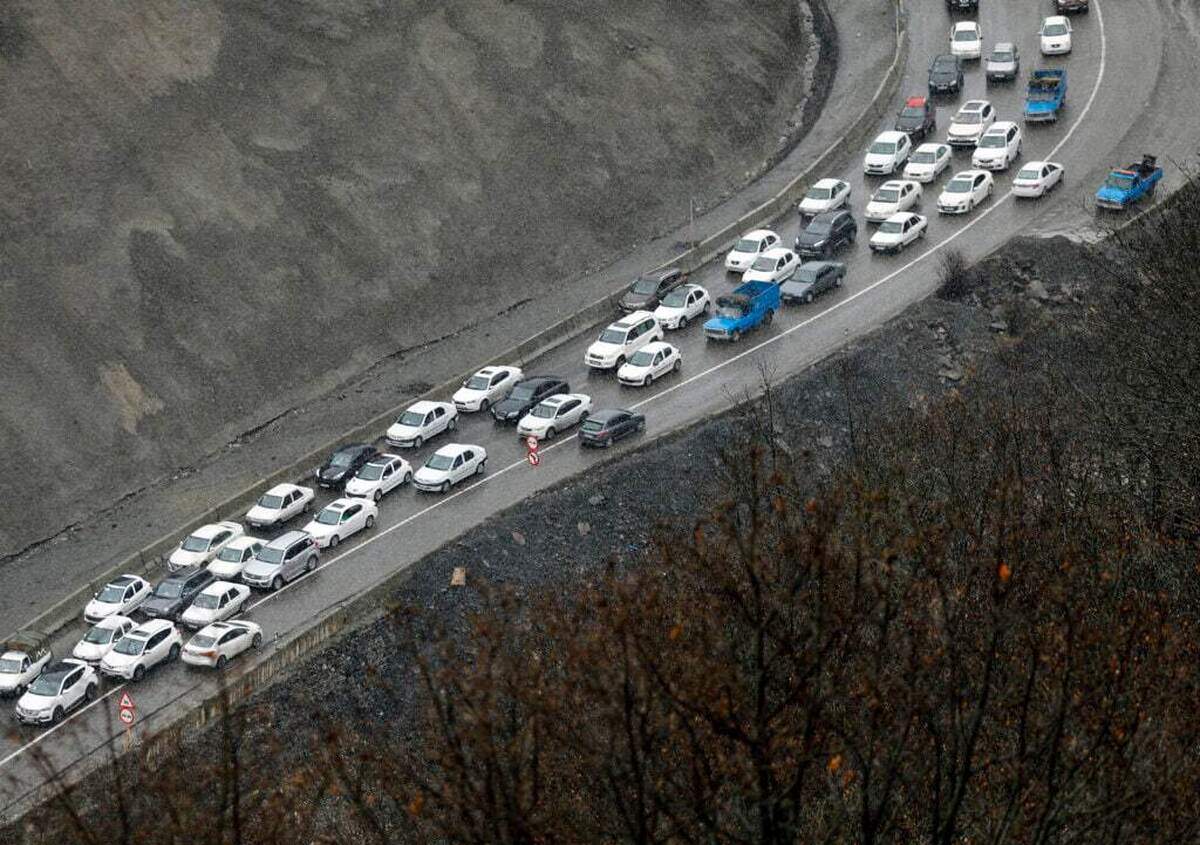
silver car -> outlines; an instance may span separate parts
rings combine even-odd
[[[1012,81],[1018,77],[1020,69],[1019,49],[1015,44],[1007,42],[997,42],[986,61],[985,68],[985,73],[987,82]]]
[[[312,536],[302,531],[288,531],[263,547],[254,558],[246,565],[241,574],[242,581],[253,588],[278,590],[286,582],[291,582],[307,572],[315,571],[319,562],[319,550]]]

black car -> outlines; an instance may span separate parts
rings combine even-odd
[[[959,93],[962,89],[964,78],[962,60],[958,57],[951,54],[940,54],[933,59],[928,76],[928,86],[930,94],[947,93]]]
[[[581,426],[579,433],[579,441],[582,446],[608,447],[614,442],[645,429],[645,416],[633,411],[622,409],[603,409],[591,413]]]
[[[1089,10],[1089,0],[1056,0],[1056,11],[1062,14],[1077,12],[1087,13]]]
[[[333,452],[327,462],[316,469],[314,475],[319,487],[330,488],[341,487],[348,481],[366,464],[379,457],[381,453],[373,446],[361,443],[344,446]]]
[[[654,310],[666,294],[686,281],[687,276],[681,268],[675,267],[643,274],[633,281],[629,289],[620,299],[618,305],[625,313],[641,310]]]
[[[552,375],[525,379],[517,383],[508,397],[492,406],[491,412],[497,423],[515,423],[535,406],[547,397],[570,392],[569,383],[560,378]]]
[[[857,225],[851,213],[844,209],[817,214],[795,240],[795,252],[804,257],[827,257],[854,241],[857,233]]]
[[[167,577],[157,585],[152,593],[138,608],[146,617],[172,620],[176,620],[202,590],[215,580],[215,576],[204,567],[192,566],[181,570]]]
[[[803,263],[793,276],[781,286],[781,298],[786,302],[798,302],[811,303],[815,297],[827,291],[840,286],[845,276],[846,268],[844,262],[816,261]]]
[[[977,11],[979,0],[946,0],[947,8],[952,11],[956,10],[965,11]]]
[[[894,126],[894,130],[906,132],[913,141],[925,138],[928,134],[936,129],[936,110],[933,104],[925,97],[910,97],[906,101],[904,106],[897,116]]]

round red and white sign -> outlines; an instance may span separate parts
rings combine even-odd
[[[124,708],[119,709],[119,720],[126,725],[131,725],[135,718],[133,710]]]
[[[539,439],[531,435],[526,438],[526,443],[527,449],[531,452],[536,452],[539,447]]]
[[[531,466],[538,466],[540,462],[540,458],[539,454],[535,451],[528,452],[528,461]]]

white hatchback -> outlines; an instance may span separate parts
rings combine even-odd
[[[429,492],[447,492],[454,485],[476,474],[482,475],[486,470],[487,451],[478,445],[453,443],[444,445],[428,458],[422,467],[414,473],[413,484],[418,490]]]
[[[226,619],[242,611],[251,594],[251,588],[243,584],[224,581],[215,581],[202,590],[181,616],[181,623],[188,628],[197,629],[214,622]]]
[[[694,284],[684,284],[668,293],[654,312],[654,319],[666,330],[682,329],[693,319],[707,313],[710,309],[710,296],[705,288]]]
[[[912,141],[906,132],[892,130],[883,132],[873,141],[864,158],[863,170],[866,175],[891,175],[903,166],[911,155]]]
[[[354,497],[344,497],[335,500],[324,507],[302,530],[311,535],[319,548],[332,548],[359,531],[372,529],[378,516],[378,508],[373,500]]]
[[[779,235],[772,231],[763,229],[758,229],[745,233],[735,244],[726,257],[724,265],[727,271],[736,272],[743,272],[749,268],[757,257],[766,250],[779,245],[781,241]]]
[[[512,388],[523,378],[523,371],[517,366],[491,366],[482,369],[463,382],[461,388],[453,394],[452,401],[458,410],[465,413],[485,411],[494,403],[507,397]]]
[[[742,282],[761,281],[774,283],[783,281],[791,277],[800,264],[800,259],[794,251],[784,248],[775,248],[761,255],[752,266],[750,270],[743,274]]]
[[[427,401],[418,401],[406,409],[386,431],[385,438],[390,445],[402,448],[419,448],[427,441],[440,434],[456,429],[458,412],[454,403]]]
[[[255,623],[245,620],[233,620],[213,623],[202,629],[192,637],[182,651],[183,662],[191,666],[215,668],[219,670],[224,668],[230,659],[250,649],[257,649],[262,644],[262,634],[261,627]]]
[[[950,53],[966,60],[977,60],[981,58],[982,52],[982,36],[981,29],[978,23],[974,21],[962,21],[954,24],[950,33]]]
[[[1069,19],[1064,16],[1051,16],[1044,19],[1039,32],[1040,51],[1044,55],[1062,55],[1069,54],[1072,49],[1072,26]]]
[[[357,473],[345,486],[345,493],[350,496],[368,498],[378,503],[385,494],[411,480],[412,476],[411,465],[402,457],[392,454],[384,454],[362,467]]]
[[[921,185],[912,180],[889,180],[883,184],[874,192],[864,210],[864,218],[871,222],[882,222],[897,213],[911,209],[920,202],[922,195]]]
[[[659,377],[678,371],[681,367],[681,351],[670,343],[658,342],[645,347],[629,359],[619,370],[617,375],[619,383],[629,386],[648,386]]]
[[[72,656],[76,659],[97,665],[118,640],[135,627],[134,621],[127,616],[115,615],[101,620],[89,629],[73,648]]]
[[[237,578],[245,567],[258,553],[265,544],[265,540],[249,535],[244,535],[231,542],[220,551],[216,557],[206,568],[218,578],[229,579]]]
[[[213,559],[228,543],[245,533],[244,527],[236,522],[224,521],[218,523],[205,525],[191,533],[172,553],[168,560],[168,571],[175,572],[187,567],[197,565],[203,566]]]
[[[551,440],[559,433],[580,423],[586,418],[592,407],[592,399],[584,394],[569,393],[552,396],[542,401],[520,420],[517,427],[517,435],[522,438],[533,437],[539,440]]]

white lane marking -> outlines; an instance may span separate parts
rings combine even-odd
[[[796,331],[837,310],[898,276],[947,245],[981,221],[1013,195],[1011,189],[989,207],[956,232],[901,267],[872,284],[805,320],[751,347],[736,355],[630,406],[634,410],[650,403],[779,341]],[[487,475],[477,483],[445,496],[438,501],[364,540],[352,548],[323,563],[317,571],[324,569],[464,494],[527,463],[522,459]],[[1093,0],[1092,7],[1096,12],[1100,38],[1100,57],[1097,77],[1085,106],[1061,140],[1047,154],[1046,159],[1052,159],[1071,137],[1087,116],[1099,92],[1106,68],[1106,37],[1103,16],[1098,0]],[[49,735],[124,686],[120,685],[86,707],[76,712],[0,761],[0,768],[36,745]],[[304,575],[277,591],[266,595],[246,610],[253,610],[303,581],[309,575]],[[539,451],[550,451],[576,439],[577,435],[572,435],[554,444]]]

